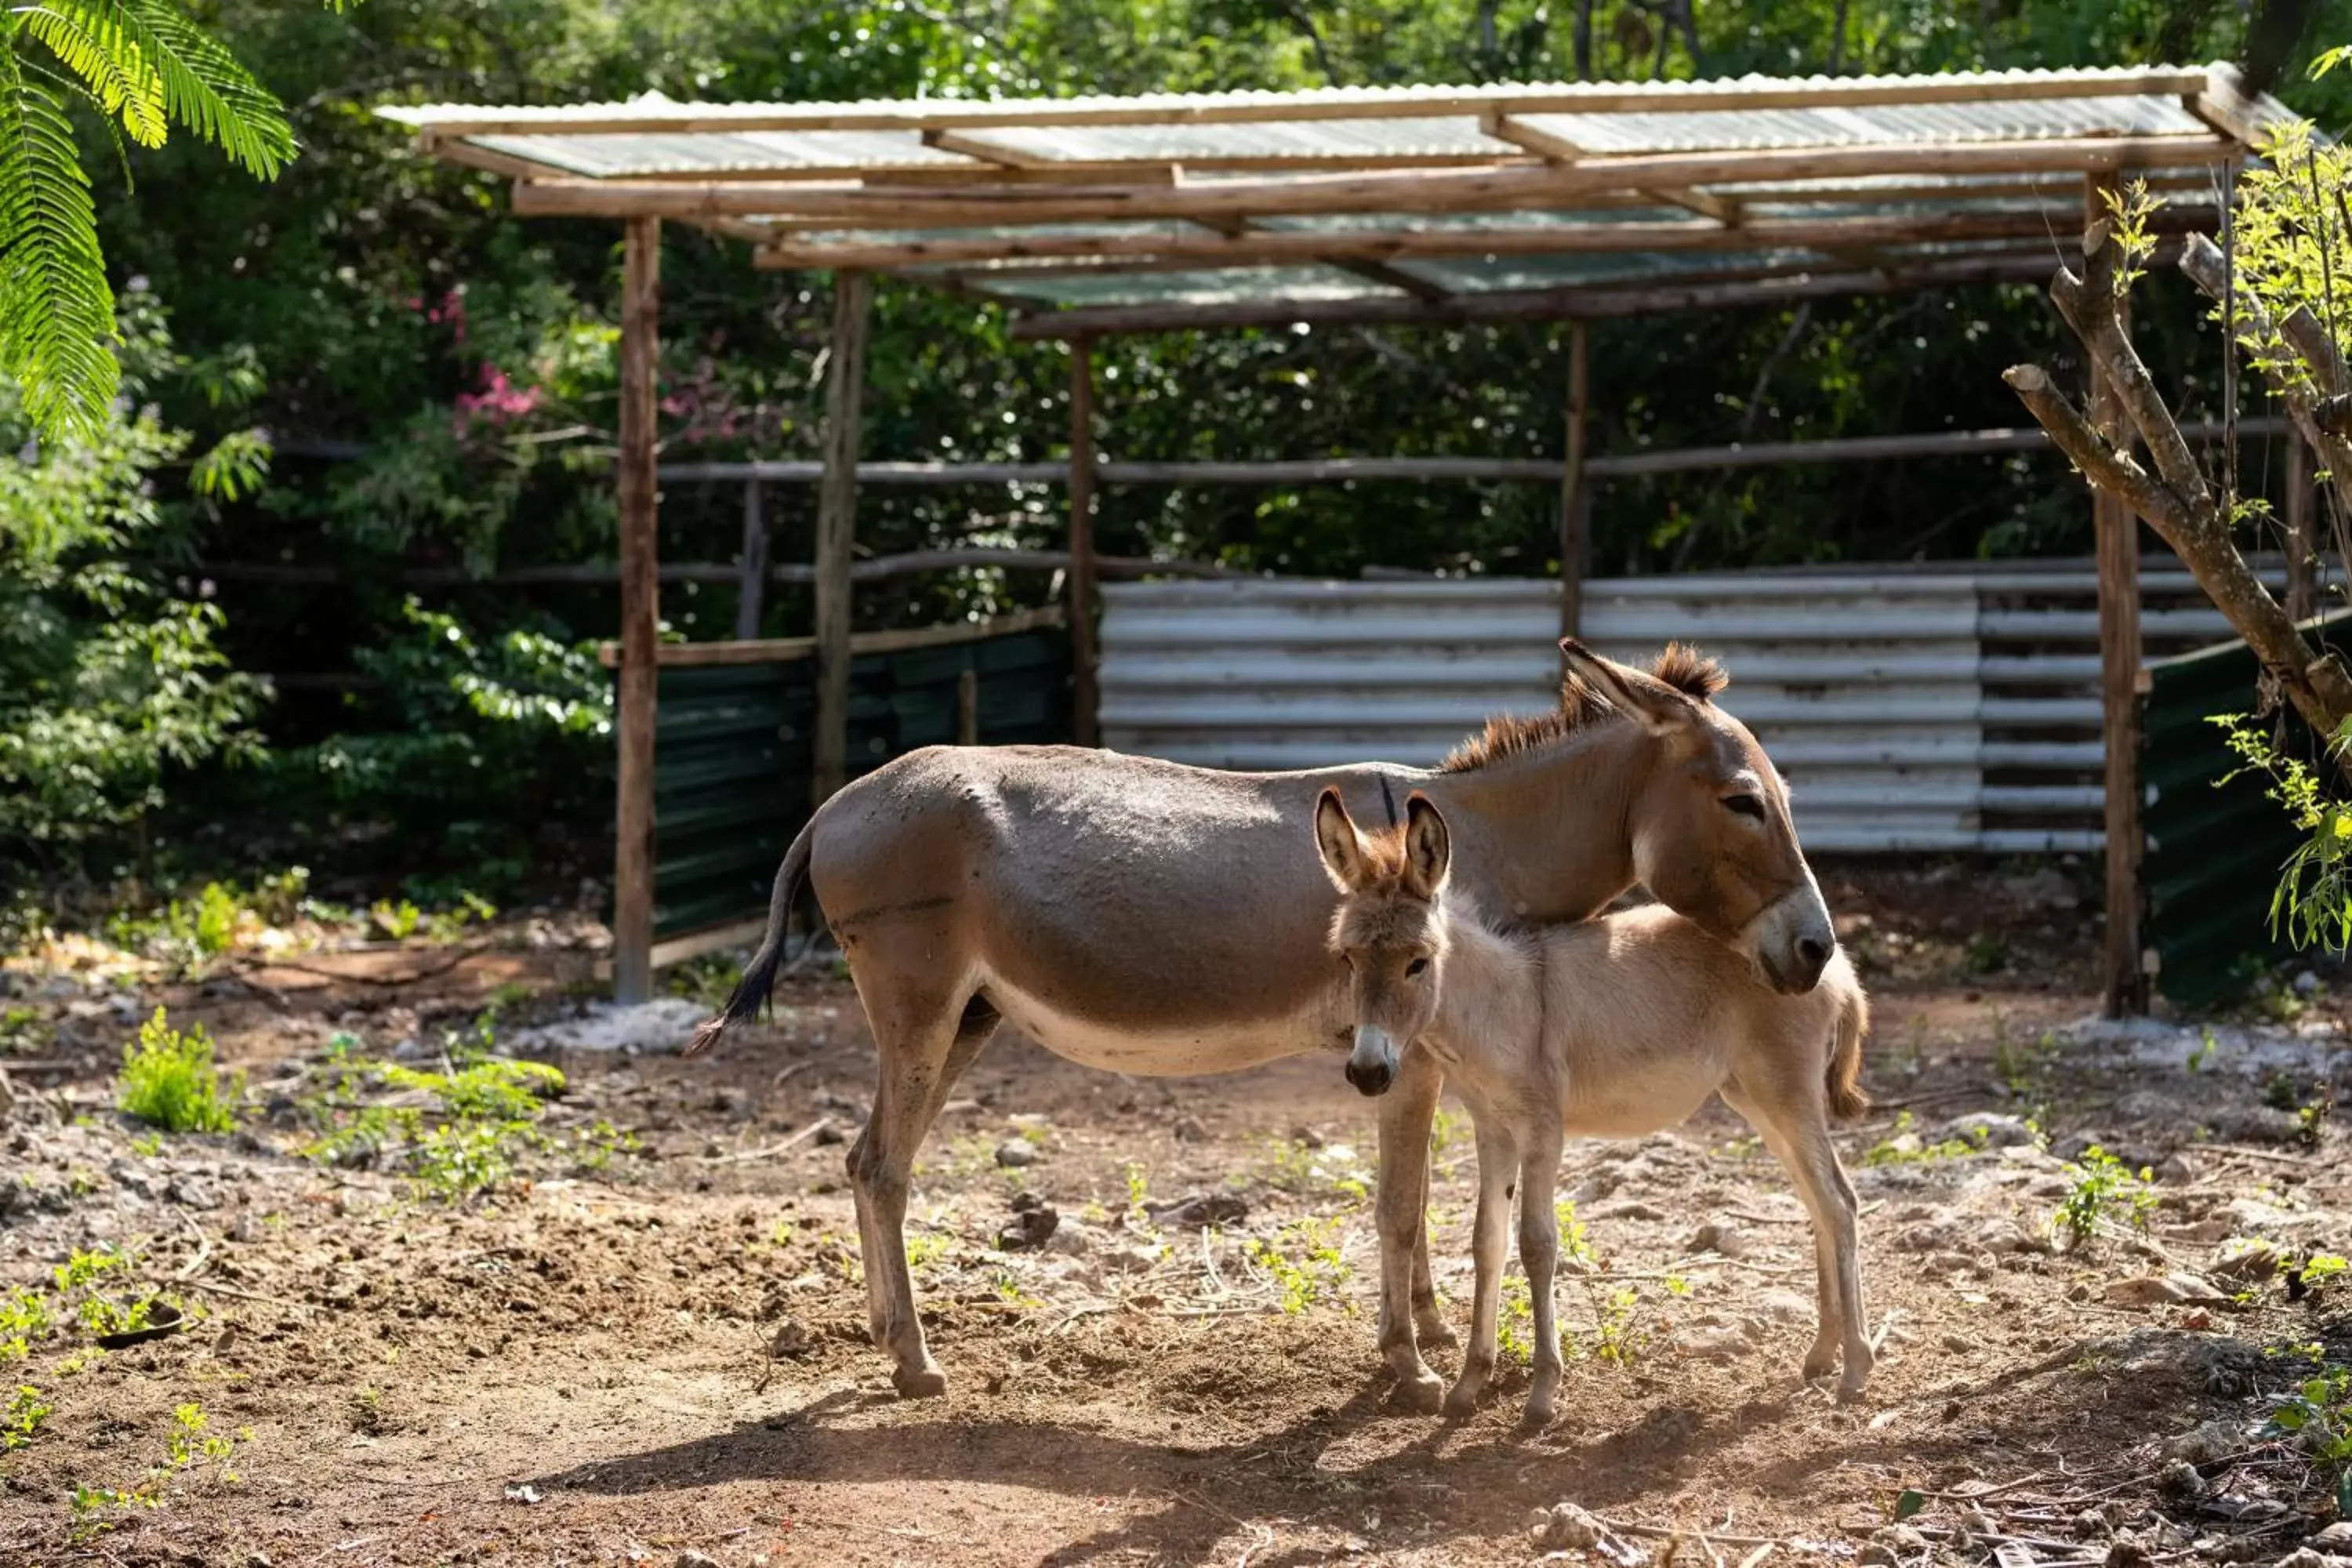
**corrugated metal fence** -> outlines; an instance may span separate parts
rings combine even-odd
[[[1701,574],[1587,582],[1583,613],[1586,639],[1612,656],[1644,660],[1670,638],[1692,642],[1725,660],[1735,679],[1722,704],[1751,725],[1790,780],[1804,843],[1822,851],[1972,850],[2002,853],[2096,848],[2102,839],[2096,578],[2088,562],[2043,563]],[[1542,580],[1255,580],[1111,584],[1103,588],[1100,722],[1106,746],[1215,767],[1282,770],[1371,757],[1427,765],[1496,711],[1538,711],[1557,700],[1558,585]],[[2151,556],[2144,579],[2143,634],[2152,657],[2215,642],[2230,631],[2181,568]]]

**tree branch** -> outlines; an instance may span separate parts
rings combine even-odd
[[[2119,245],[2114,241],[2111,224],[2102,219],[2088,226],[2083,240],[2086,276],[2079,279],[2062,267],[2052,285],[2052,297],[2105,375],[2167,485],[2192,514],[2210,513],[2215,505],[2205,475],[2121,323],[2117,308]]]
[[[2352,678],[2333,654],[2315,659],[2298,628],[2245,562],[2200,473],[2194,504],[2121,452],[2067,400],[2040,366],[2014,365],[2003,376],[2029,410],[2090,481],[2120,500],[2161,536],[2246,641],[2301,716],[2321,734],[2332,736],[2352,715]],[[2166,413],[2161,422],[2176,442],[2179,432]]]
[[[2299,308],[2274,326],[2264,306],[2243,287],[2228,288],[2227,264],[2218,247],[2201,235],[2189,237],[2181,250],[2179,268],[2202,291],[2218,302],[2230,294],[2250,335],[2259,342],[2276,337],[2286,343],[2303,363],[2305,378],[2279,374],[2275,367],[2262,367],[2275,395],[2287,405],[2289,415],[2328,473],[2341,505],[2352,510],[2352,434],[2336,428],[2333,420],[2320,416],[2326,404],[2347,393],[2347,368],[2326,327],[2305,309]],[[2232,322],[2230,335],[2234,345],[2237,334]]]

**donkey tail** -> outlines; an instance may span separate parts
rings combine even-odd
[[[721,1011],[697,1026],[681,1054],[690,1056],[702,1053],[719,1041],[732,1026],[754,1016],[769,999],[786,951],[790,916],[806,881],[814,816],[793,841],[774,879],[768,921],[761,943]]]
[[[1853,1121],[1868,1110],[1871,1101],[1859,1084],[1863,1060],[1862,1041],[1868,1026],[1868,1003],[1861,985],[1848,975],[1839,993],[1833,1047],[1824,1074],[1832,1118],[1840,1121]]]

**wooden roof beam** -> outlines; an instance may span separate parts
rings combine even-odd
[[[763,268],[845,268],[888,270],[1002,260],[1150,258],[1162,262],[1189,261],[1204,268],[1360,261],[1390,263],[1402,258],[1794,248],[1830,252],[1860,247],[2042,237],[2050,230],[2043,214],[2031,211],[1915,215],[1750,224],[1735,229],[1710,223],[1621,223],[1391,230],[1259,229],[1195,237],[1156,233],[1084,236],[991,236],[962,239],[887,240],[864,243],[769,243],[759,247],[754,263]],[[2203,210],[2167,206],[2150,220],[2170,232],[2210,217]]]
[[[1002,190],[944,189],[927,197],[904,192],[817,187],[793,182],[570,180],[525,182],[515,188],[516,211],[524,215],[834,217],[862,226],[993,226],[1213,216],[1247,217],[1398,211],[1422,213],[1507,210],[1570,204],[1593,194],[1685,188],[1738,181],[1815,180],[1871,174],[1947,174],[2143,170],[2204,165],[2240,156],[2238,145],[2218,137],[2158,136],[2123,138],[1669,153],[1590,159],[1561,166],[1418,170],[1308,175],[1013,196]]]
[[[2232,64],[2219,62],[2208,68],[2205,83],[2183,96],[2188,110],[2250,151],[2261,153],[2280,126],[2296,118],[2285,107],[2267,95],[2248,92],[2242,72]]]
[[[1293,325],[1464,325],[1529,321],[1591,320],[1693,310],[1765,306],[1811,299],[1897,292],[1917,288],[2047,279],[2052,265],[2048,258],[1998,257],[1979,260],[1948,260],[1891,276],[1874,271],[1808,274],[1745,283],[1693,282],[1667,285],[1454,294],[1437,303],[1402,300],[1257,300],[1220,306],[1145,305],[1090,307],[1016,316],[1011,335],[1021,340],[1060,340],[1079,336],[1231,328],[1276,328]]]

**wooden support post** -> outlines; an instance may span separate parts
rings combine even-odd
[[[765,584],[769,568],[769,547],[762,507],[762,482],[755,478],[744,481],[742,536],[735,637],[738,641],[756,640],[761,634]]]
[[[817,519],[814,633],[817,645],[817,694],[811,807],[821,805],[846,783],[848,710],[852,657],[852,573],[862,396],[871,289],[871,275],[858,270],[835,273],[835,298],[827,364],[826,415]]]
[[[2299,623],[2318,614],[2316,547],[2313,529],[2314,495],[2312,455],[2300,435],[2291,430],[2287,436],[2284,517],[2286,530],[2287,572],[2286,610]]]
[[[1571,323],[1559,540],[1560,560],[1560,626],[1563,637],[1580,636],[1582,580],[1586,576],[1589,555],[1590,492],[1586,464],[1589,383],[1587,326],[1580,321]]]
[[[2144,847],[2140,819],[2138,679],[2141,655],[2138,520],[2120,500],[2102,491],[2094,491],[2105,752],[2105,1010],[2109,1017],[2147,1013],[2150,990],[2143,961],[2141,866]],[[2133,438],[2118,397],[2108,379],[2093,369],[2092,417],[2111,440],[2127,449]],[[2092,175],[2085,182],[2086,225],[2111,217],[2103,195],[2115,187],[2113,176]]]
[[[979,744],[978,703],[978,676],[975,668],[967,668],[959,674],[957,695],[957,744],[968,746]]]
[[[654,921],[655,805],[655,731],[656,716],[658,606],[656,432],[660,226],[657,218],[632,218],[625,223],[620,383],[618,479],[621,649],[616,717],[617,781],[613,972],[615,999],[623,1005],[639,1004],[651,996]]]
[[[1095,607],[1097,575],[1093,518],[1096,464],[1092,423],[1093,392],[1090,338],[1081,336],[1070,342],[1069,549],[1068,614],[1073,668],[1073,721],[1076,743],[1088,747],[1098,743]]]

